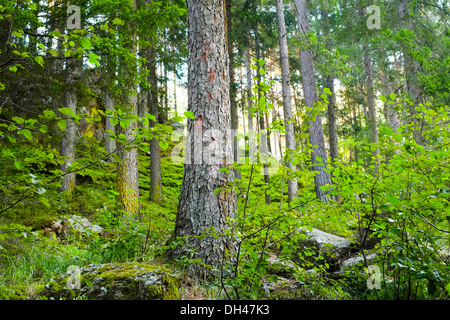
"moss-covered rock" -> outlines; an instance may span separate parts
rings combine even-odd
[[[129,263],[107,264],[91,265],[61,275],[45,286],[43,290],[38,294],[39,298],[58,299],[77,299],[100,300],[175,300],[179,299],[179,276],[175,274],[166,266],[157,264],[128,262]]]

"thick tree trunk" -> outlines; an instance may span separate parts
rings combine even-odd
[[[76,83],[80,78],[82,70],[82,61],[77,59],[68,59],[66,66],[65,95],[64,96],[64,106],[72,110],[73,115],[77,115],[77,100]],[[61,166],[61,170],[65,173],[75,159],[75,145],[77,126],[75,122],[68,115],[65,120],[67,124],[61,141],[60,156],[65,157],[64,162]],[[76,177],[75,173],[70,173],[63,176],[62,178],[60,192],[67,192],[71,195],[74,191],[76,183]]]
[[[322,125],[322,121],[319,112],[313,119],[309,121],[309,140],[312,146],[318,146],[311,152],[313,166],[313,170],[319,172],[315,176],[315,188],[317,197],[322,201],[327,202],[331,197],[320,187],[332,184],[330,173],[325,171],[327,164],[327,153]],[[300,53],[301,72],[303,77],[303,87],[305,102],[307,107],[314,111],[315,107],[314,104],[318,101],[317,86],[316,87],[315,71],[312,54],[309,50],[302,49]],[[306,0],[295,0],[297,20],[300,35],[303,39],[309,31],[309,24],[307,14]],[[307,115],[312,116],[310,112]]]
[[[173,258],[182,255],[198,259],[213,268],[219,268],[228,252],[233,252],[235,245],[230,239],[221,233],[227,228],[227,218],[233,218],[237,208],[235,191],[228,189],[223,189],[217,193],[213,193],[217,188],[226,188],[229,181],[234,180],[234,172],[231,168],[232,156],[232,138],[229,130],[231,123],[230,116],[228,55],[225,36],[225,23],[224,0],[188,0],[188,26],[189,30],[188,43],[189,55],[188,78],[188,109],[194,113],[195,120],[188,119],[188,138],[184,171],[175,226],[175,237],[187,237],[184,244],[172,250],[170,254]],[[211,271],[197,264],[192,263],[187,266],[186,272],[195,279],[206,280],[212,276]],[[206,233],[212,227],[219,236],[213,236]],[[229,173],[219,170],[228,167]],[[196,249],[189,253],[188,249]]]
[[[282,0],[276,0],[276,6],[278,21],[278,26],[280,50],[280,54],[282,77],[283,108],[284,114],[284,121],[286,133],[285,137],[286,141],[286,158],[296,150],[295,137],[293,123],[292,102],[289,66],[289,61],[286,30],[284,15],[284,6]],[[298,196],[298,186],[296,178],[291,178],[292,173],[288,173],[288,203]],[[291,162],[287,162],[287,166],[290,170],[295,171],[295,167]]]

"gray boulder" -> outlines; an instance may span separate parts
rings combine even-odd
[[[296,260],[305,260],[313,263],[314,264],[320,264],[325,262],[330,265],[334,265],[350,251],[351,247],[351,243],[348,239],[324,232],[314,228],[310,231],[303,227],[298,229],[299,233],[304,235],[299,241],[296,245],[299,249],[297,255]]]
[[[178,289],[179,277],[175,275],[165,266],[156,264],[128,262],[129,263],[106,264],[90,265],[86,267],[78,269],[75,267],[66,273],[59,276],[54,279],[44,287],[42,291],[38,294],[38,298],[45,299],[65,299],[69,300],[76,299],[99,300],[174,300],[179,299],[179,291]]]

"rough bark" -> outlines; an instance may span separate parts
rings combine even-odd
[[[224,0],[188,0],[188,44],[189,54],[188,77],[188,109],[194,113],[195,120],[188,119],[188,136],[184,171],[175,226],[175,237],[187,237],[184,244],[170,251],[172,258],[182,255],[198,259],[213,268],[219,268],[227,252],[233,252],[235,246],[231,239],[220,234],[227,228],[226,220],[233,217],[237,209],[235,192],[227,188],[215,194],[214,190],[226,187],[228,182],[234,179],[234,172],[229,164],[232,159],[232,138],[229,130],[231,122],[230,117],[228,53],[226,49]],[[213,275],[208,269],[193,263],[187,266],[186,272],[193,278],[199,280],[209,279]],[[220,235],[216,237],[209,235],[206,231],[211,228]],[[229,173],[219,170],[228,167]],[[192,255],[186,249],[195,249]],[[217,152],[209,152],[214,147]]]
[[[312,146],[317,146],[311,153],[313,168],[314,171],[318,172],[315,176],[315,188],[317,197],[324,202],[328,201],[331,197],[320,187],[327,185],[332,185],[330,173],[325,171],[327,164],[327,155],[321,117],[319,112],[315,117],[308,111],[308,115],[314,117],[309,122],[309,141]],[[303,78],[303,89],[305,102],[306,106],[312,110],[316,107],[314,105],[318,100],[318,98],[314,64],[312,55],[310,51],[303,49],[300,52],[301,71]],[[300,37],[304,39],[309,30],[309,24],[307,14],[306,0],[295,0],[297,21]]]
[[[117,178],[116,187],[118,194],[118,200],[124,212],[128,215],[139,215],[140,204],[139,201],[139,188],[138,165],[138,149],[135,147],[127,147],[123,145],[118,148],[117,153],[120,159],[117,170]],[[124,72],[123,77],[129,82],[124,91],[123,101],[126,114],[133,115],[137,115],[138,111],[137,84],[136,85],[134,70],[136,70],[135,66],[130,62],[124,63],[123,70]],[[118,127],[118,134],[124,134],[128,144],[134,143],[135,134],[138,124],[134,119],[125,129],[120,124]],[[137,53],[135,25],[132,22],[129,27],[132,43],[129,49],[135,57]],[[133,1],[134,8],[136,8],[136,0]]]
[[[286,30],[284,14],[284,6],[282,0],[276,0],[276,5],[278,25],[278,31],[280,50],[280,54],[282,77],[283,108],[284,114],[284,121],[286,133],[285,137],[286,141],[286,158],[296,150],[294,127],[292,121],[293,121],[291,87],[290,80],[288,51]],[[297,179],[292,177],[292,173],[288,173],[288,203],[298,196],[298,188]],[[290,161],[286,165],[290,170],[295,171],[295,167]]]

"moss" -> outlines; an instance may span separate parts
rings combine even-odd
[[[152,299],[174,300],[179,299],[178,281],[178,277],[173,275],[168,267],[157,263],[144,263],[129,262],[117,264],[106,264],[82,274],[81,283],[81,291],[77,290],[67,290],[66,284],[70,276],[66,274],[61,276],[46,289],[43,295],[56,298],[73,299],[79,296],[85,297],[89,299],[109,299],[130,300],[143,299],[154,300]],[[147,285],[147,281],[154,281],[153,285]],[[159,277],[156,283],[154,277],[156,274]]]

